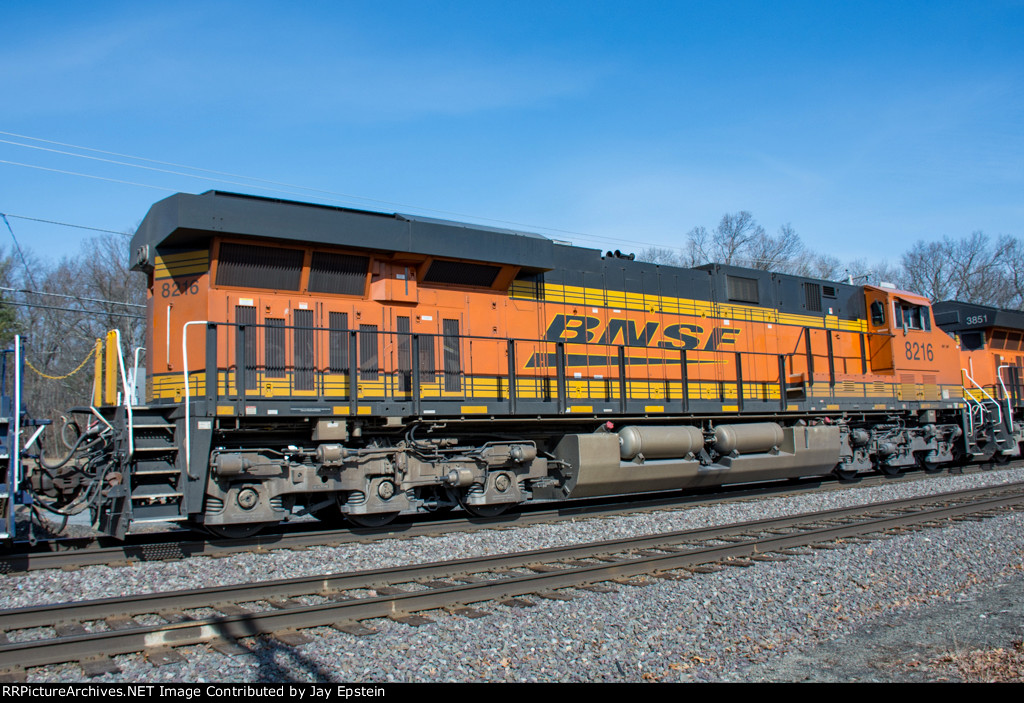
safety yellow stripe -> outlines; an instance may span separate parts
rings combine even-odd
[[[155,279],[205,273],[209,268],[209,250],[198,250],[162,256],[155,257],[154,274]]]
[[[832,392],[827,382],[818,381],[807,387],[808,398],[874,401],[876,410],[888,407],[883,401],[925,402],[960,400],[964,394],[962,387],[931,384],[904,384],[843,382]],[[490,377],[465,377],[460,392],[444,390],[444,383],[425,385],[421,390],[422,400],[508,400],[507,380]],[[568,379],[565,385],[569,413],[592,413],[595,402],[611,402],[620,400],[620,385],[617,379]],[[682,381],[647,381],[631,380],[625,384],[628,400],[680,403],[683,397]],[[400,387],[395,377],[377,381],[360,382],[358,397],[361,401],[393,399],[400,401],[411,400],[410,389]],[[686,395],[690,400],[721,401],[736,401],[738,397],[736,382],[692,382],[687,383]],[[317,391],[297,391],[289,388],[289,378],[261,381],[259,389],[250,389],[245,396],[252,399],[318,397]],[[555,378],[517,378],[515,392],[518,399],[554,399],[559,385]],[[154,376],[150,386],[151,399],[183,401],[184,391],[181,374],[173,373]],[[777,401],[781,398],[777,383],[748,381],[743,384],[743,400]],[[218,396],[223,397],[236,393],[234,371],[218,373]],[[202,397],[206,391],[205,372],[190,373],[189,391],[192,398]],[[337,402],[348,395],[347,384],[337,380],[326,388],[325,395]],[[468,414],[489,412],[488,405],[464,405],[462,412]],[[349,415],[348,405],[333,405],[333,414]],[[646,412],[665,412],[665,405],[646,405]],[[217,408],[218,414],[233,414],[234,407],[222,405]],[[368,414],[372,411],[366,404],[356,408],[357,414]],[[980,392],[968,390],[966,396],[978,399],[986,397]],[[337,374],[334,379],[345,378]]]
[[[636,310],[652,313],[666,313],[684,315],[704,315],[710,317],[833,329],[854,332],[867,332],[866,320],[841,320],[832,315],[819,316],[784,313],[768,308],[730,304],[717,304],[707,301],[588,288],[546,283],[541,286],[525,281],[513,281],[508,294],[513,298],[557,303]]]

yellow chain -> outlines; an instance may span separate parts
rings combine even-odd
[[[60,376],[54,376],[43,373],[33,366],[31,362],[26,359],[25,363],[29,368],[40,376],[47,379],[54,380],[60,380],[65,379],[75,374],[82,369],[89,360],[97,352],[97,347],[94,347],[80,364],[73,370],[67,374]]]

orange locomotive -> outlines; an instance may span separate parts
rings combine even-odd
[[[138,522],[173,520],[195,522],[221,534],[246,534],[300,513],[366,525],[384,524],[399,514],[461,507],[476,515],[494,514],[519,503],[814,475],[925,467],[1018,454],[1019,375],[1004,375],[1004,384],[964,371],[972,355],[935,324],[926,298],[882,287],[856,286],[718,265],[687,269],[659,266],[507,230],[215,192],[175,195],[153,206],[132,241],[136,268],[149,276],[146,403],[97,403],[107,441],[106,488],[93,510],[99,527],[120,537]]]

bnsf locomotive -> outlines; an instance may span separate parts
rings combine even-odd
[[[134,267],[148,276],[147,400],[131,403],[124,358],[97,368],[98,398],[88,412],[92,511],[98,527],[119,537],[140,522],[185,521],[225,535],[244,535],[302,513],[363,526],[382,525],[402,513],[461,508],[475,515],[494,515],[516,504],[836,473],[845,479],[872,470],[893,474],[914,466],[930,470],[969,460],[1002,460],[1019,454],[1024,314],[957,303],[937,304],[895,288],[849,285],[721,265],[682,269],[576,247],[536,235],[452,222],[214,192],[174,195],[154,205],[133,238]]]

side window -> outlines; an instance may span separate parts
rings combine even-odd
[[[894,301],[895,322],[907,330],[930,330],[931,328],[929,311],[927,306],[921,306],[915,305],[901,301]]]
[[[886,322],[885,315],[885,308],[883,304],[880,300],[876,300],[871,303],[870,309],[871,313],[871,325],[878,327],[885,326]]]
[[[980,331],[973,331],[969,332],[965,332],[960,336],[961,346],[964,350],[975,350],[984,348],[985,345],[984,332]]]

